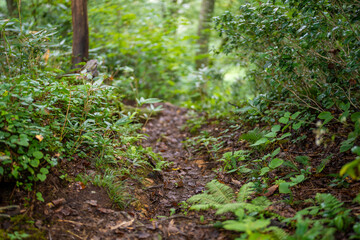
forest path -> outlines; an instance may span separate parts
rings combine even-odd
[[[149,137],[141,144],[145,147],[151,147],[153,151],[160,154],[166,162],[172,163],[167,169],[159,174],[150,173],[148,181],[150,185],[144,190],[138,189],[136,194],[142,201],[142,207],[145,207],[143,213],[146,219],[158,219],[151,222],[146,221],[149,225],[145,232],[140,233],[147,239],[166,239],[224,239],[225,237],[219,230],[208,226],[205,222],[200,222],[200,214],[196,212],[188,212],[185,216],[184,213],[188,209],[181,206],[183,201],[186,201],[190,197],[203,191],[206,183],[210,181],[215,177],[215,173],[207,168],[204,160],[200,158],[194,158],[197,155],[193,153],[196,149],[186,149],[183,143],[190,135],[190,133],[182,129],[188,118],[187,113],[187,109],[177,107],[168,103],[162,103],[163,111],[155,118],[150,121],[143,129],[144,133]],[[129,238],[139,239],[139,232],[134,231],[124,234],[124,239]]]
[[[57,200],[48,200],[45,208],[41,210],[49,217],[45,220],[36,223],[42,227],[46,227],[48,234],[48,239],[87,239],[91,240],[114,239],[217,239],[229,239],[229,234],[222,230],[212,227],[211,223],[215,218],[209,211],[201,213],[193,211],[188,211],[187,206],[181,203],[190,197],[201,192],[204,188],[205,184],[215,178],[215,173],[208,168],[205,160],[206,156],[195,156],[196,149],[186,149],[182,143],[191,134],[181,128],[188,120],[187,109],[177,107],[168,103],[162,103],[163,111],[149,121],[142,130],[149,136],[140,144],[144,147],[151,147],[153,151],[160,154],[164,160],[172,163],[166,170],[159,172],[153,171],[142,181],[128,179],[127,184],[132,194],[137,200],[129,207],[122,211],[112,209],[112,203],[109,199],[104,189],[90,185],[82,188],[81,182],[71,183],[67,188],[56,191],[51,198]],[[45,222],[52,222],[47,226]],[[72,168],[77,169],[78,165]]]

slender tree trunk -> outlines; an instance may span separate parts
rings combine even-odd
[[[7,7],[9,16],[12,17],[16,17],[17,13],[17,4],[16,0],[6,0]]]
[[[88,28],[87,5],[87,0],[72,0],[72,17],[73,35],[72,58],[72,68],[78,68],[78,63],[88,60],[89,54],[89,33]]]
[[[211,24],[211,20],[214,10],[215,0],[202,0],[201,10],[200,14],[198,30],[198,39],[197,44],[198,42],[199,49],[196,54],[196,68],[198,69],[208,64],[208,59],[207,55],[209,50],[209,41]]]

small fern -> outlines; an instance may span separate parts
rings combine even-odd
[[[255,184],[253,182],[249,182],[251,183],[244,184],[240,189],[237,196],[237,202],[244,202],[249,199],[251,195],[254,194],[255,190]]]
[[[254,129],[248,132],[241,135],[239,139],[241,140],[245,140],[251,143],[252,144],[256,142],[262,138],[264,137],[264,136],[267,132],[261,130],[257,128]]]
[[[227,203],[231,203],[235,198],[235,194],[231,188],[223,184],[222,184],[216,180],[214,180],[206,184],[206,190],[204,193],[192,196],[192,197],[187,200],[189,203],[194,204],[190,209],[195,210],[206,210],[212,208],[217,208],[222,205]]]
[[[279,240],[286,239],[287,235],[282,229],[273,226],[269,226],[271,222],[269,219],[264,219],[261,213],[265,211],[267,207],[271,205],[271,202],[265,197],[258,197],[249,202],[250,197],[255,193],[255,185],[251,182],[243,185],[238,192],[237,196],[231,188],[215,180],[214,180],[206,184],[206,190],[204,193],[193,196],[187,200],[189,203],[194,204],[190,209],[197,210],[217,209],[216,214],[223,214],[229,212],[234,213],[238,220],[228,220],[223,223],[222,227],[226,229],[240,232],[244,232],[247,236],[251,236],[255,231],[258,236],[264,237],[260,239],[277,239]]]
[[[270,205],[270,201],[269,201],[264,197],[260,197],[256,198],[250,203],[246,202],[255,191],[255,185],[251,182],[243,185],[240,189],[235,202],[235,194],[233,190],[229,187],[221,183],[216,180],[214,180],[206,184],[206,191],[201,194],[195,195],[188,199],[189,204],[195,204],[189,209],[194,210],[206,210],[211,208],[217,210],[216,214],[221,214],[229,212],[234,212],[239,209],[244,209],[250,212],[259,212],[264,210]]]

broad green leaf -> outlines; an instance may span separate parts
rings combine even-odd
[[[274,150],[271,154],[271,157],[275,157],[276,155],[280,153],[281,150],[279,146],[278,148]]]
[[[357,113],[353,113],[351,116],[351,120],[354,122],[358,121],[360,118],[360,112],[355,112]]]
[[[334,118],[330,112],[323,112],[319,114],[318,117],[320,119],[324,120],[323,125],[327,124],[329,122]]]
[[[27,147],[29,146],[29,140],[27,135],[25,134],[20,134],[19,137],[18,141],[16,143],[19,145]]]
[[[360,156],[360,147],[358,146],[354,146],[351,150],[351,151],[359,156]]]
[[[269,172],[270,170],[270,168],[268,167],[263,167],[260,171],[260,175],[262,176]]]
[[[348,174],[349,176],[355,180],[360,180],[360,157],[356,159],[355,160],[344,165],[340,171],[340,176],[343,176],[344,174]]]
[[[280,131],[281,127],[280,125],[275,125],[271,128],[271,132],[275,132],[275,133],[279,131]]]
[[[305,177],[302,173],[301,175],[297,175],[295,178],[291,177],[290,180],[291,178],[292,183],[290,183],[291,186],[295,186],[295,185],[300,183],[305,180]]]
[[[44,155],[43,154],[41,151],[35,151],[34,153],[33,151],[33,156],[37,159],[42,159]]]
[[[298,130],[302,125],[302,122],[300,121],[298,122],[293,124],[292,127],[294,130]]]
[[[269,132],[271,133],[267,133],[266,135],[263,136],[269,138],[274,138],[278,135],[277,134],[276,132]]]
[[[291,193],[292,193],[289,187],[290,187],[290,183],[288,182],[284,182],[286,183],[280,183],[279,186],[279,192],[282,193],[286,193],[284,194]]]
[[[45,182],[46,176],[47,175],[41,174],[37,174],[38,179],[43,182],[44,180]]]
[[[272,169],[274,169],[282,165],[284,161],[282,159],[276,158],[274,159],[270,162],[269,167]]]
[[[40,163],[39,159],[34,159],[30,161],[30,165],[33,167],[38,167]]]
[[[262,138],[260,139],[253,144],[249,146],[256,146],[268,143],[270,141],[266,138]]]
[[[278,140],[282,140],[292,135],[291,134],[290,132],[284,134],[280,137],[276,139]]]
[[[45,175],[49,173],[48,169],[46,168],[42,168],[41,167],[40,172]]]
[[[0,166],[0,175],[3,175],[4,174],[4,170],[2,166]]]
[[[37,200],[44,202],[44,200],[41,193],[39,192],[36,193]]]
[[[298,156],[295,158],[295,162],[296,161],[299,163],[303,164],[304,166],[308,166],[310,161],[310,158],[307,156]]]
[[[279,120],[280,123],[287,124],[289,121],[289,117],[281,117]]]
[[[291,119],[296,119],[301,113],[302,112],[297,112],[291,115]]]

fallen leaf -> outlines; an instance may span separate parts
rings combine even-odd
[[[53,200],[52,202],[55,206],[58,205],[66,203],[66,200],[64,198],[60,198],[60,199]]]
[[[114,213],[115,211],[111,209],[108,209],[99,207],[98,209],[97,207],[97,210],[103,213],[109,214],[110,213]]]
[[[133,221],[134,223],[135,218],[134,218],[129,221],[125,221],[118,224],[110,228],[110,230],[114,230],[120,228],[126,228],[132,225]]]
[[[75,183],[76,187],[78,190],[82,190],[85,189],[86,185],[85,187],[85,184],[79,181],[80,182],[77,182]]]
[[[267,189],[267,192],[263,195],[267,197],[268,197],[274,194],[274,192],[278,189],[279,185],[275,185],[271,186],[271,187]]]
[[[40,141],[38,142],[40,142],[45,138],[41,135],[37,135],[34,137]]]
[[[85,202],[92,206],[97,206],[97,200],[88,200]]]

